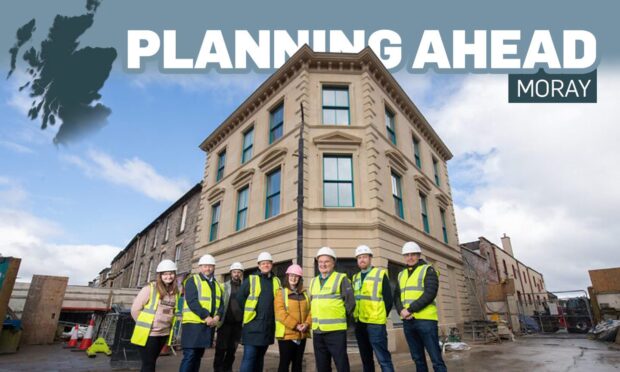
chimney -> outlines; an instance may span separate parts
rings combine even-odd
[[[510,237],[508,236],[504,233],[503,237],[501,237],[501,241],[503,250],[511,256],[514,257],[513,251],[511,243]]]

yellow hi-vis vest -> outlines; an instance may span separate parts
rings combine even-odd
[[[275,337],[278,338],[283,338],[285,333],[285,325],[282,323],[276,320]],[[288,303],[289,289],[284,287],[281,292],[283,299],[286,312],[288,313]],[[305,290],[303,294],[306,300],[306,306],[308,310],[310,307],[310,301]],[[300,319],[300,323],[304,323],[304,319]]]
[[[431,265],[426,264],[422,265],[419,265],[409,277],[406,269],[405,269],[399,273],[398,280],[400,292],[400,298],[404,308],[407,309],[411,303],[421,297],[424,291],[424,280],[427,271],[430,266]],[[433,320],[438,320],[436,302],[434,301],[418,312],[413,313],[414,319]],[[437,277],[439,273],[436,269]]]
[[[344,273],[332,272],[321,288],[319,276],[312,279],[310,286],[311,307],[312,321],[312,330],[318,330],[326,332],[343,330],[347,329],[345,301],[342,299],[340,290],[341,284],[345,277]]]
[[[384,277],[387,275],[386,270],[373,267],[366,275],[363,282],[361,278],[361,272],[354,275],[353,280],[353,287],[356,300],[356,305],[354,313],[356,320],[364,323],[385,325],[387,321],[387,317],[382,290]]]
[[[211,288],[208,283],[203,283],[203,282],[199,274],[193,274],[193,279],[197,289],[199,304],[204,308],[210,311],[213,299],[215,302],[215,310],[219,309],[222,298],[223,290],[220,284],[214,279],[215,294],[211,293]],[[204,320],[191,310],[186,299],[183,309],[182,323],[204,323]],[[211,316],[216,316],[214,312]]]
[[[149,283],[150,291],[149,299],[138,316],[131,339],[131,343],[141,346],[145,346],[150,333],[160,299],[160,295],[155,286],[153,282]],[[175,315],[172,319],[172,323],[170,329],[170,333],[167,344],[170,345],[172,340],[173,332],[176,322],[176,316],[178,300],[178,294],[175,300],[175,310],[174,308]]]
[[[243,325],[248,323],[253,320],[256,316],[256,307],[258,303],[258,299],[261,292],[260,277],[257,275],[250,275],[248,280],[250,281],[249,294],[245,302],[244,309]],[[275,298],[276,291],[281,288],[281,284],[279,278],[272,276],[273,284],[273,292]]]

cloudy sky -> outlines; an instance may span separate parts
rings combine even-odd
[[[20,278],[28,281],[33,273],[70,276],[72,284],[84,284],[95,276],[127,242],[159,213],[200,179],[204,155],[197,145],[268,75],[209,75],[179,78],[160,74],[126,75],[114,72],[102,92],[103,100],[113,111],[109,126],[79,143],[57,147],[51,144],[53,130],[43,131],[25,116],[26,98],[16,90],[19,78],[4,84],[0,92],[0,159],[0,253],[23,257]],[[499,244],[503,232],[511,236],[516,257],[544,274],[549,290],[585,289],[589,283],[587,269],[620,266],[620,256],[615,251],[620,224],[614,213],[620,209],[620,172],[614,163],[620,156],[620,128],[616,125],[620,112],[619,103],[620,70],[607,65],[599,69],[598,104],[507,104],[507,77],[502,75],[413,75],[400,71],[396,77],[455,155],[449,163],[460,241],[469,242],[482,235]]]

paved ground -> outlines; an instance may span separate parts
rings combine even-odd
[[[481,345],[472,345],[471,351],[459,352],[449,352],[444,356],[450,371],[491,371],[495,372],[518,371],[585,371],[589,372],[600,371],[620,371],[620,345],[593,341],[583,337],[575,338],[575,335],[545,335],[520,337],[514,342],[505,342],[501,344]],[[60,345],[23,347],[17,354],[7,355],[0,355],[0,371],[111,371],[109,357],[100,355],[95,358],[87,358],[83,352],[73,352],[62,349]],[[401,353],[393,355],[396,371],[416,371],[408,354]],[[177,371],[180,361],[180,356],[161,357],[158,361],[158,371]],[[276,353],[267,353],[265,372],[276,371],[279,357]],[[362,371],[358,354],[352,351],[349,355],[352,371]],[[211,371],[213,351],[209,350],[203,359],[202,371]],[[310,354],[305,360],[304,371],[314,371],[314,365]],[[237,371],[241,356],[240,352],[234,367]]]

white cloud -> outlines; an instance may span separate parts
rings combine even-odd
[[[19,205],[27,199],[27,194],[25,190],[21,187],[17,181],[6,177],[0,176],[0,203],[7,206],[15,206]]]
[[[101,269],[108,266],[114,256],[119,252],[120,248],[108,245],[72,244],[60,244],[50,243],[51,239],[62,237],[63,232],[60,226],[51,221],[39,218],[26,212],[3,208],[0,212],[0,253],[5,256],[18,257],[22,259],[18,275],[19,281],[30,281],[34,274],[41,275],[68,276],[70,284],[84,285],[96,277]]]
[[[90,150],[84,159],[78,157],[74,155],[70,155],[63,157],[66,161],[78,167],[85,172],[88,177],[99,178],[116,185],[126,186],[151,198],[156,200],[171,201],[175,201],[189,189],[190,184],[187,180],[181,179],[169,179],[159,174],[151,165],[136,157],[119,162],[103,152]]]
[[[439,103],[423,113],[455,155],[450,167],[460,241],[465,242],[484,236],[499,244],[502,232],[511,236],[516,257],[544,274],[548,290],[585,289],[590,283],[587,269],[620,266],[620,257],[616,249],[620,223],[617,213],[620,208],[620,168],[616,164],[620,156],[620,127],[616,124],[620,113],[620,93],[617,88],[620,84],[620,69],[601,67],[598,72],[598,104],[507,104],[507,76],[470,75],[463,79],[460,87],[447,96],[429,92]]]

